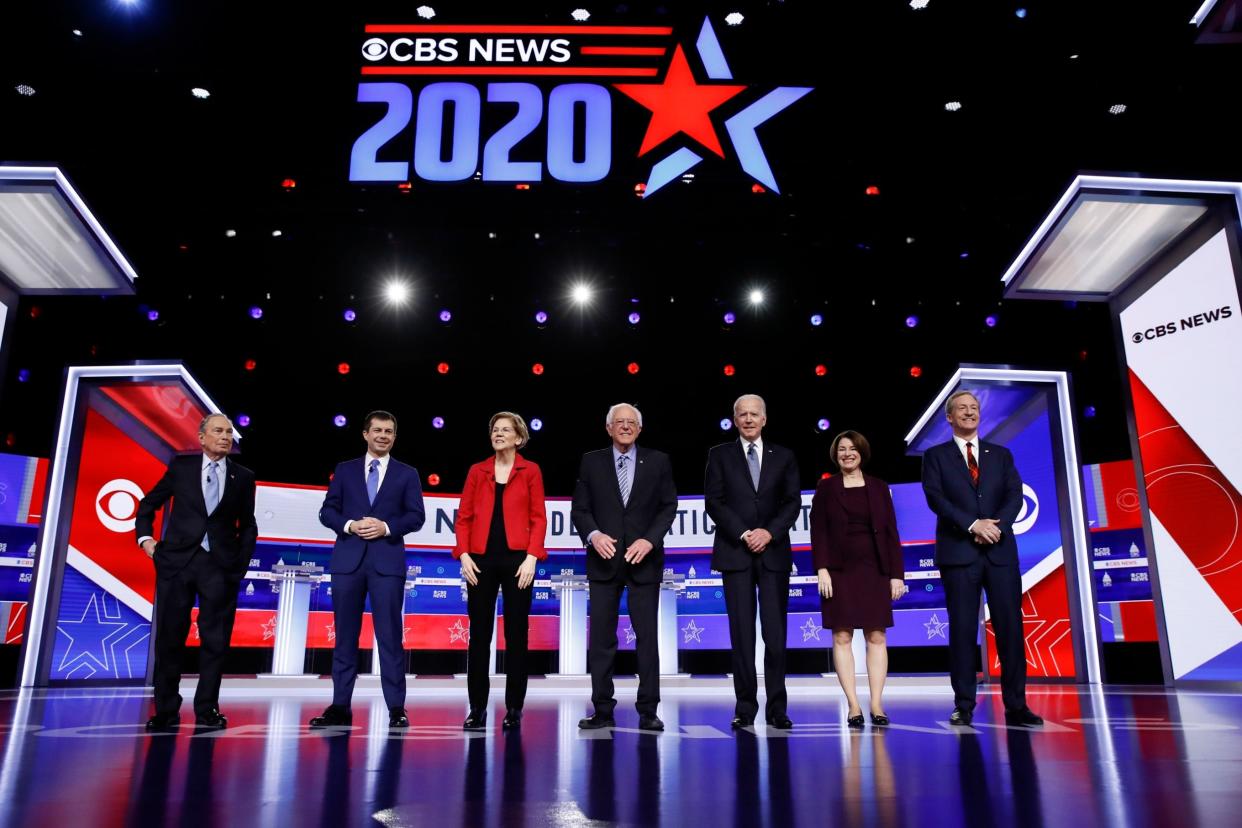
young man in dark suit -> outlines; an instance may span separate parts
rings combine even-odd
[[[676,514],[677,497],[667,454],[635,445],[642,428],[642,415],[636,407],[622,403],[610,407],[605,422],[612,446],[584,454],[572,502],[571,520],[587,548],[587,573],[589,581],[591,622],[589,656],[594,714],[579,721],[579,728],[592,729],[615,726],[613,670],[617,648],[617,624],[622,591],[627,589],[631,625],[635,633],[639,675],[637,702],[640,729],[658,731],[665,727],[657,714],[659,699],[659,664],[657,624],[660,585],[663,577],[664,539]]]
[[[1012,527],[1023,503],[1022,483],[1009,450],[1002,445],[978,440],[980,409],[978,398],[970,391],[957,391],[948,398],[945,410],[954,438],[927,450],[923,457],[922,483],[929,508],[937,515],[935,559],[945,590],[949,623],[950,670],[956,705],[949,722],[956,725],[971,725],[977,692],[975,660],[981,590],[986,589],[1001,670],[1002,697],[1008,725],[1036,726],[1044,721],[1027,707],[1025,695],[1026,665],[1021,611],[1022,591],[1017,542]]]
[[[766,423],[766,403],[758,395],[743,395],[734,402],[733,414],[741,439],[713,447],[709,452],[704,488],[706,511],[716,525],[713,544],[712,569],[722,572],[730,632],[736,704],[732,727],[736,729],[752,725],[758,712],[755,649],[756,589],[765,650],[766,724],[782,730],[793,727],[787,713],[785,678],[788,594],[792,560],[789,532],[801,511],[798,466],[791,450],[762,441],[762,431]]]
[[[235,618],[239,584],[248,567],[258,536],[254,512],[256,482],[254,472],[227,458],[233,446],[234,430],[230,420],[215,412],[202,420],[198,431],[202,454],[173,457],[164,475],[138,505],[134,527],[142,550],[153,559],[156,571],[154,695],[155,713],[147,722],[147,730],[171,729],[179,725],[181,662],[196,597],[199,605],[200,670],[194,702],[196,725],[208,728],[226,728],[228,719],[219,712],[218,698],[223,666]],[[175,500],[164,524],[163,539],[153,538],[154,515],[170,498]]]
[[[329,562],[336,634],[333,655],[333,701],[320,716],[310,719],[312,728],[352,724],[351,700],[357,673],[357,654],[366,600],[370,597],[375,643],[375,657],[380,659],[381,685],[390,716],[389,727],[408,727],[404,654],[404,590],[407,571],[403,536],[422,527],[425,517],[421,485],[416,469],[389,456],[397,435],[396,417],[385,411],[373,411],[365,418],[363,436],[368,448],[366,455],[337,465],[319,515],[322,524],[338,533]]]

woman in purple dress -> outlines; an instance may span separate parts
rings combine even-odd
[[[856,692],[852,640],[855,629],[863,629],[866,639],[871,722],[879,727],[890,723],[881,702],[888,666],[886,629],[893,626],[892,602],[905,593],[904,564],[891,495],[885,482],[862,472],[862,466],[870,457],[869,443],[856,431],[844,431],[833,440],[829,457],[841,474],[821,480],[813,498],[810,516],[813,561],[817,570],[824,628],[833,630],[833,665],[849,705],[847,720],[850,727],[863,727],[864,719]]]

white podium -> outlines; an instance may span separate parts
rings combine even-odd
[[[571,574],[554,574],[551,578],[552,586],[558,590],[560,603],[559,626],[559,665],[557,676],[580,676],[586,674],[586,616],[588,583],[585,575]]]
[[[313,564],[288,565],[279,563],[272,567],[273,580],[279,594],[275,630],[272,667],[271,675],[284,676],[296,676],[304,674],[305,655],[311,594],[322,579],[323,567]]]
[[[660,673],[663,676],[679,676],[678,647],[678,619],[677,600],[678,594],[684,590],[685,575],[671,573],[665,575],[661,584],[658,608],[658,646]]]

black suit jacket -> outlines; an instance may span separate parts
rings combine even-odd
[[[798,465],[790,449],[764,442],[758,489],[752,483],[748,466],[739,440],[715,446],[709,452],[704,485],[706,511],[715,524],[712,560],[712,568],[720,572],[741,570],[751,567],[754,554],[750,552],[741,536],[747,529],[764,528],[772,535],[772,541],[760,555],[764,567],[769,570],[788,572],[793,568],[789,532],[801,511]]]
[[[583,457],[572,501],[571,516],[575,528],[587,549],[587,575],[590,580],[611,580],[627,568],[633,583],[653,583],[662,580],[664,565],[664,539],[671,526],[677,510],[677,496],[668,456],[662,452],[638,446],[629,502],[623,505],[613,463],[612,446],[603,449],[586,453]],[[618,539],[616,555],[606,561],[587,542],[587,537],[596,530]],[[624,550],[637,539],[645,539],[653,545],[651,552],[636,567],[624,562]]]
[[[175,572],[183,568],[201,544],[204,534],[209,537],[211,557],[238,578],[246,571],[254,549],[258,533],[254,512],[256,481],[254,472],[227,457],[221,477],[223,485],[220,502],[210,516],[206,513],[201,476],[203,454],[174,456],[162,477],[139,503],[135,520],[136,537],[153,536],[154,513],[172,498],[172,507],[164,522],[164,537],[158,540],[153,558],[159,571]]]
[[[812,501],[810,516],[812,555],[816,569],[824,568],[833,571],[843,570],[848,518],[844,504],[844,477],[837,475],[820,481]],[[865,489],[870,510],[879,570],[888,578],[904,580],[904,559],[897,528],[895,511],[889,486],[882,480],[864,473]]]
[[[1017,565],[1018,549],[1012,525],[1023,505],[1022,483],[1009,450],[998,444],[980,440],[978,458],[980,473],[978,488],[973,485],[963,456],[953,440],[929,448],[923,455],[922,484],[928,505],[937,516],[935,559],[937,566],[970,564],[981,554],[986,554],[992,563],[1000,565]],[[997,544],[985,545],[976,543],[968,530],[972,523],[980,518],[997,519],[1003,536]]]

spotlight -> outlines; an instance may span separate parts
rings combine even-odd
[[[821,326],[823,322],[823,316],[819,313],[811,315],[810,320],[810,324],[815,327]]]
[[[83,37],[83,31],[76,28],[72,30],[72,34],[76,37]]]
[[[826,376],[827,372],[827,367],[823,364],[817,364],[814,369],[815,376],[821,377]]]
[[[227,238],[234,238],[238,235],[235,229],[228,229],[224,232]]]
[[[724,314],[722,318],[725,325],[732,325],[736,321],[736,317],[733,312],[729,311]]]
[[[917,365],[910,367],[910,377],[917,378],[921,377],[923,371],[921,367]]]
[[[876,185],[872,185],[865,188],[865,194],[868,196],[880,196],[880,190]]]
[[[441,417],[438,416],[433,418],[432,422],[433,428],[438,429],[444,428],[445,424],[445,420]]]
[[[590,12],[582,7],[571,11],[571,16],[575,21],[582,22],[588,20],[590,17]]]
[[[757,183],[753,183],[751,187],[751,192],[754,194],[761,194],[766,192],[766,190],[761,184]]]
[[[1079,351],[1078,357],[1080,361],[1087,361],[1088,357],[1088,351],[1085,349]]]
[[[998,318],[994,315],[990,315],[985,318],[985,323],[987,327],[991,328],[997,326]]]
[[[406,283],[400,280],[394,279],[388,282],[384,288],[384,296],[388,303],[395,306],[403,305],[408,299],[410,295],[410,288]]]
[[[346,308],[343,313],[343,317],[346,322],[354,322],[356,319],[356,313],[354,309]]]
[[[627,370],[631,375],[635,375],[639,373],[640,367],[637,362],[632,362],[627,365]]]
[[[584,305],[590,302],[592,297],[592,291],[588,285],[580,283],[573,286],[571,292],[571,296],[575,304]]]
[[[151,310],[147,312],[147,317],[149,321],[154,322],[159,320],[160,315],[158,310]],[[37,314],[32,313],[32,316],[37,316]]]
[[[921,10],[926,8],[929,4],[929,0],[910,0],[909,6],[915,10]]]
[[[1113,115],[1118,115],[1122,114],[1127,111],[1127,106],[1123,104],[1116,104],[1111,106],[1110,105],[1108,112]]]
[[[436,13],[434,9],[428,6],[425,5],[417,7],[416,12],[419,17],[423,19],[431,19],[435,17]]]
[[[736,370],[734,365],[730,364],[723,365],[722,371],[725,376],[730,377],[734,376]]]
[[[826,418],[822,418],[817,421],[817,429],[821,432],[827,431],[830,426],[830,421]]]
[[[543,426],[543,421],[538,418],[532,418],[529,425],[532,431],[540,431]]]
[[[731,26],[736,26],[741,24],[744,20],[744,16],[739,12],[733,12],[726,15],[725,20],[726,23]]]
[[[545,325],[548,321],[548,314],[544,311],[540,310],[535,313],[534,318],[537,324],[541,326]]]
[[[347,419],[345,415],[341,414],[337,414],[333,419],[333,423],[336,427],[341,428],[347,426]]]
[[[24,368],[19,370],[17,376],[18,382],[23,383],[28,382],[30,378],[30,373],[29,369]]]
[[[533,375],[540,376],[545,372],[545,366],[541,363],[537,362],[532,365],[531,370]]]
[[[348,375],[351,369],[349,363],[345,362],[338,363],[337,369],[338,373],[342,375]]]
[[[968,251],[963,251],[963,252],[959,254],[959,258],[964,260],[969,258],[969,254],[970,255]]]
[[[1093,405],[1089,405],[1084,408],[1084,416],[1087,418],[1094,418],[1096,415],[1096,409]]]
[[[640,321],[641,318],[639,312],[631,312],[627,318],[629,324],[633,325],[637,325]]]
[[[915,315],[911,315],[906,318],[905,323],[908,328],[915,328],[919,323],[919,318]]]
[[[191,93],[195,98],[202,99],[206,99],[210,97],[210,93],[207,89],[199,87],[191,88]]]
[[[434,487],[438,486],[441,481],[440,475],[433,473],[428,476],[427,481],[429,486]]]
[[[445,362],[439,362],[436,369],[439,374],[443,375],[449,373],[450,369],[449,363]]]
[[[257,366],[256,360],[252,359],[247,359],[244,363],[244,368],[247,372],[256,370]]]
[[[271,232],[272,238],[278,238],[283,235],[282,230],[276,229]]]
[[[1025,19],[1027,15],[1027,9],[1023,8],[1019,8],[1015,10],[1015,16],[1021,19]]]
[[[731,428],[733,424],[731,420],[727,418],[722,418],[719,422],[720,429],[723,431],[727,431]]]
[[[634,192],[637,197],[641,198],[644,196],[646,189],[646,183],[641,182],[634,185]]]
[[[26,84],[19,84],[15,87],[15,91],[20,95],[28,97],[36,94],[36,90],[32,87]]]
[[[762,304],[765,300],[765,296],[762,290],[754,289],[749,292],[748,298],[751,304],[757,306]]]
[[[296,188],[297,184],[296,180],[291,178],[287,178],[282,180],[281,187],[286,190],[290,190]]]
[[[957,101],[949,101],[944,104],[944,109],[949,112],[956,112],[961,110],[962,106],[961,102]]]
[[[242,413],[237,416],[237,424],[242,427],[248,427],[251,423],[251,419],[249,415]]]
[[[249,310],[249,316],[253,319],[258,320],[262,318],[264,314],[263,307],[257,306],[252,306]]]
[[[448,309],[440,310],[439,316],[439,320],[443,323],[449,323],[452,319],[452,313]]]

